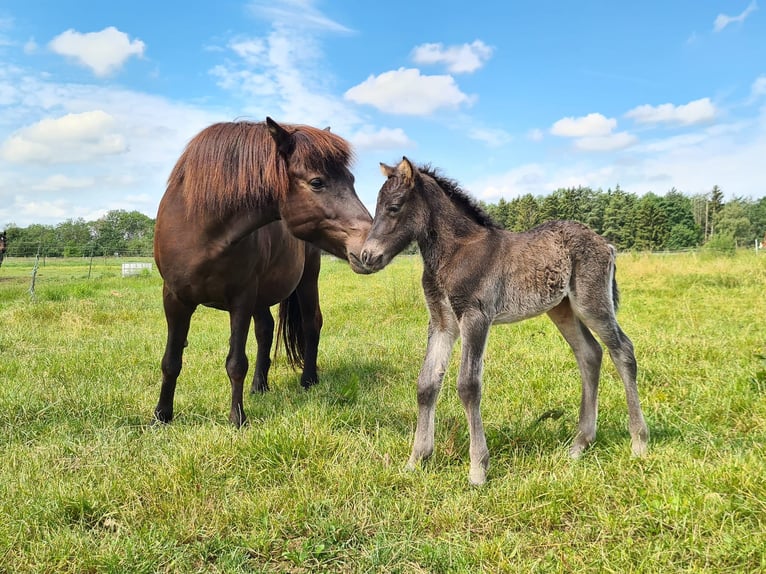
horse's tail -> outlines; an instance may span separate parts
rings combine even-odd
[[[609,244],[610,254],[610,268],[609,272],[611,276],[612,299],[615,312],[619,309],[620,296],[616,278],[616,262],[617,250],[613,245]]]
[[[277,335],[278,345],[280,340],[284,343],[287,358],[290,365],[295,368],[303,368],[304,364],[304,355],[305,343],[302,325],[302,316],[297,293],[293,291],[288,298],[281,302],[279,308],[279,315]]]

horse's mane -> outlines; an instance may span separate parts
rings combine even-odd
[[[257,208],[267,202],[282,199],[289,188],[288,170],[285,158],[280,154],[265,122],[236,121],[217,123],[202,130],[188,144],[173,169],[168,180],[168,188],[181,186],[189,212],[209,212],[222,218],[233,209]],[[304,165],[308,169],[330,174],[350,165],[353,158],[352,148],[346,140],[330,131],[304,125],[280,124],[293,135],[294,145],[289,161]]]
[[[437,168],[433,168],[429,163],[418,167],[420,173],[426,175],[434,180],[438,186],[442,189],[446,196],[468,216],[481,226],[489,228],[500,228],[499,224],[493,220],[491,216],[465,191],[461,188],[458,182],[442,175]]]

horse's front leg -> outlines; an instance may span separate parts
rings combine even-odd
[[[435,319],[433,315],[429,323],[429,332],[425,359],[419,374],[417,386],[418,415],[413,447],[406,469],[413,470],[421,460],[426,460],[434,451],[434,432],[436,402],[441,388],[443,379],[453,347],[458,335],[458,328],[450,309],[449,313],[450,319],[446,324]]]
[[[470,464],[469,481],[476,486],[484,484],[489,465],[489,453],[486,442],[480,408],[482,387],[483,357],[491,321],[481,313],[466,313],[460,320],[460,330],[462,341],[461,361],[457,384],[458,393],[465,409],[469,429],[470,441],[469,453],[470,457]]]
[[[246,345],[249,327],[252,314],[251,310],[234,305],[230,313],[230,340],[229,351],[226,361],[226,370],[231,382],[231,405],[229,419],[231,423],[237,427],[243,426],[246,421],[246,417],[243,406],[243,387],[248,368],[248,360],[246,354]]]
[[[194,306],[188,306],[176,298],[165,286],[163,292],[163,303],[167,326],[167,335],[165,351],[161,363],[162,381],[159,399],[154,411],[154,420],[164,423],[169,423],[173,420],[174,400],[176,384],[182,368],[182,358],[190,326],[191,317],[195,310]]]

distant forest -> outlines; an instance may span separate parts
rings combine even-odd
[[[502,226],[512,231],[523,231],[549,220],[572,219],[584,223],[606,238],[620,250],[651,251],[672,251],[698,248],[704,246],[724,250],[753,245],[756,240],[763,241],[766,233],[766,196],[758,200],[739,198],[724,201],[724,193],[717,185],[707,194],[687,196],[673,188],[661,197],[651,192],[640,196],[625,191],[618,187],[605,191],[582,187],[559,189],[546,196],[527,195],[494,203],[482,203],[483,208]],[[114,210],[97,220],[70,219],[56,225],[31,225],[25,228],[9,225],[6,229],[8,241],[8,256],[23,257],[45,256],[49,257],[126,256],[151,256],[155,220],[137,211]]]
[[[763,241],[766,230],[766,197],[756,200],[741,198],[724,201],[724,192],[716,185],[711,192],[690,197],[673,188],[662,197],[651,192],[640,196],[625,191],[618,187],[605,191],[582,187],[559,189],[549,195],[536,197],[529,194],[507,201],[503,199],[494,204],[481,203],[485,210],[502,226],[512,231],[522,231],[549,220],[558,219],[572,219],[584,223],[606,238],[620,250],[653,251],[672,251],[696,248],[704,245],[724,249],[754,245],[756,240]]]

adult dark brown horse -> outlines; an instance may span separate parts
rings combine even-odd
[[[244,425],[243,388],[249,365],[245,351],[250,323],[253,318],[258,349],[252,390],[266,390],[274,323],[268,307],[280,303],[280,329],[284,333],[288,357],[305,366],[300,381],[305,388],[317,381],[316,358],[322,320],[317,286],[321,248],[349,262],[352,267],[358,266],[358,255],[371,223],[371,216],[355,194],[354,178],[349,169],[353,151],[347,141],[329,131],[301,125],[281,125],[267,117],[266,122],[239,122],[214,124],[200,132],[189,143],[173,169],[157,213],[154,243],[155,261],[164,281],[163,300],[168,330],[166,347],[162,362],[162,386],[154,417],[163,423],[172,421],[175,389],[192,316],[198,304],[230,312],[230,337],[226,368],[231,384],[230,421],[237,426]]]
[[[413,468],[433,453],[435,404],[456,338],[462,337],[462,354],[457,384],[458,393],[466,411],[470,436],[470,481],[478,485],[485,481],[489,458],[480,411],[483,356],[491,324],[516,322],[547,312],[574,352],[583,382],[578,431],[569,453],[576,458],[595,440],[599,375],[603,350],[590,331],[595,332],[606,345],[622,379],[627,397],[633,453],[639,455],[646,453],[649,433],[640,407],[636,381],[637,367],[632,343],[616,322],[618,294],[615,278],[615,249],[586,226],[570,221],[549,222],[522,234],[501,229],[454,183],[427,167],[417,168],[405,158],[397,167],[381,166],[387,179],[379,194],[372,228],[362,249],[361,258],[367,272],[380,270],[415,239],[425,262],[422,281],[430,316],[426,356],[418,380],[418,416],[414,444],[407,467]]]

